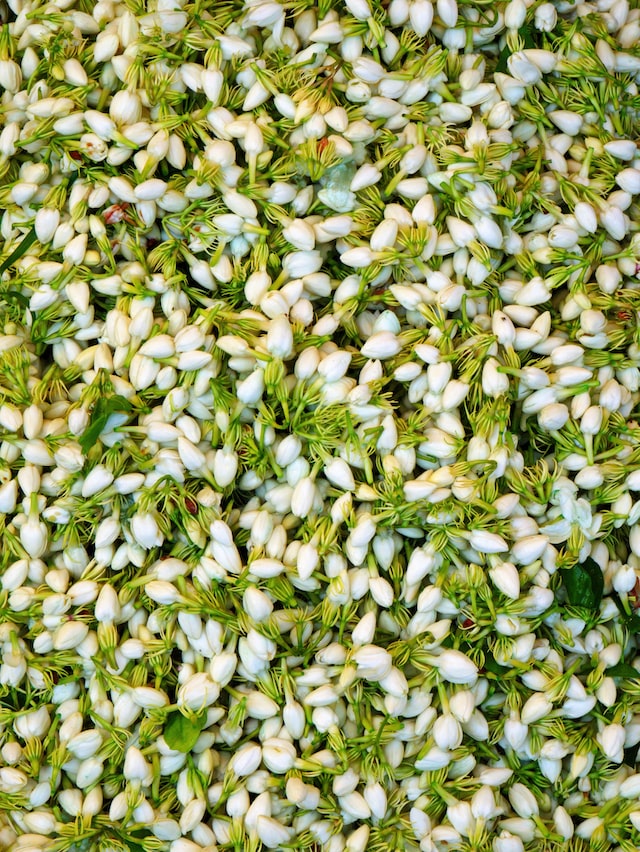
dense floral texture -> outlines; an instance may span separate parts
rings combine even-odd
[[[15,0],[0,4],[0,237],[0,849],[18,852],[257,852],[261,849],[362,852],[470,852],[633,851],[640,848],[640,696],[636,634],[640,626],[640,344],[638,329],[640,250],[640,11],[636,2],[393,0],[149,0]]]

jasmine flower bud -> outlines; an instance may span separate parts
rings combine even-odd
[[[10,479],[1,486],[0,487],[0,513],[7,514],[12,513],[15,509],[16,505],[18,488],[17,487],[18,484],[16,479]]]
[[[402,346],[396,335],[392,332],[386,331],[379,331],[370,337],[361,349],[361,353],[367,358],[374,359],[386,359],[396,356],[401,350]]]
[[[632,160],[637,155],[637,148],[634,142],[630,140],[617,139],[608,142],[604,144],[604,150],[613,157],[626,161]]]
[[[20,67],[17,63],[9,59],[4,59],[0,61],[0,86],[7,91],[13,93],[17,92],[20,88],[22,81],[22,75]]]
[[[244,777],[252,774],[259,767],[262,757],[261,747],[254,743],[250,743],[245,745],[234,754],[229,765],[230,770],[238,777]]]
[[[233,482],[236,476],[238,468],[238,458],[236,453],[229,448],[216,451],[214,458],[213,469],[213,474],[216,481],[220,487],[225,487]]]
[[[282,848],[282,846],[291,840],[292,830],[270,816],[261,815],[257,817],[257,823],[256,828],[259,839],[268,849],[273,849]]]
[[[597,740],[605,757],[609,760],[615,763],[621,763],[623,758],[623,750],[625,738],[624,728],[618,724],[615,723],[604,726],[597,736]]]
[[[53,645],[56,650],[68,650],[75,649],[79,644],[85,640],[89,632],[89,628],[86,624],[76,621],[68,621],[58,628],[54,634]]]
[[[23,547],[30,557],[36,559],[44,555],[48,546],[48,532],[46,524],[39,520],[38,515],[30,515],[20,528],[20,540]]]
[[[143,549],[148,550],[161,545],[164,539],[164,537],[160,531],[153,515],[149,513],[137,513],[130,519],[130,529],[136,541]]]
[[[530,725],[545,717],[552,709],[553,705],[542,693],[534,693],[525,703],[521,712],[521,719],[523,724]]]
[[[81,790],[89,788],[99,779],[103,772],[104,768],[104,763],[98,758],[92,757],[81,762],[76,775],[76,783]]]
[[[518,572],[513,563],[505,562],[501,562],[490,570],[490,576],[492,581],[501,592],[511,599],[516,600],[520,594],[520,580]]]
[[[475,683],[477,676],[477,667],[461,652],[450,649],[444,649],[439,656],[434,658],[434,664],[438,669],[440,676],[445,680],[451,683],[471,684]]]
[[[493,840],[493,852],[523,852],[524,846],[522,838],[516,834],[511,834],[508,830],[504,830]],[[505,821],[502,822],[503,826]]]
[[[138,96],[128,91],[121,90],[115,93],[110,103],[109,112],[110,116],[117,124],[124,125],[131,125],[140,120],[142,113],[142,105]]]
[[[152,781],[153,775],[151,767],[147,762],[139,749],[133,746],[129,746],[126,750],[124,764],[124,768],[123,772],[125,780],[138,783],[143,786],[149,786]]]
[[[216,701],[220,693],[220,686],[213,681],[207,673],[202,672],[194,675],[181,685],[178,691],[177,700],[178,705],[182,706],[194,711],[201,711],[203,708],[212,704]]]
[[[416,0],[409,5],[409,18],[412,28],[418,36],[424,36],[429,32],[433,19],[434,13],[432,3],[427,0]]]

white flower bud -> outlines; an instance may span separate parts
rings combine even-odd
[[[262,760],[265,766],[272,772],[276,774],[283,774],[289,771],[294,766],[297,755],[295,747],[291,743],[286,740],[278,738],[270,738],[263,741],[262,752]]]
[[[437,718],[432,729],[432,735],[437,746],[444,750],[452,750],[456,748],[461,744],[463,734],[462,729],[459,723],[452,714],[444,714]]]
[[[345,265],[357,269],[365,268],[373,263],[375,256],[372,250],[369,246],[359,246],[345,251],[341,254],[341,262]]]
[[[530,565],[542,556],[549,542],[547,536],[543,535],[533,535],[529,536],[525,536],[515,543],[511,549],[511,555],[514,562],[521,565]]]
[[[37,516],[30,515],[20,528],[20,540],[23,547],[31,558],[37,559],[44,555],[48,546],[48,532],[46,524],[39,520]]]
[[[531,725],[548,715],[553,708],[552,704],[543,693],[535,693],[525,702],[521,712],[521,720],[524,725]]]
[[[627,777],[622,783],[619,790],[620,795],[626,798],[640,798],[640,774],[634,774]]]
[[[258,622],[266,620],[271,614],[273,610],[273,603],[263,591],[253,587],[249,587],[245,592],[243,596],[243,604],[245,609],[253,621]]]
[[[291,357],[293,353],[293,333],[288,319],[284,316],[278,316],[270,321],[266,339],[266,348],[274,356],[285,360]]]
[[[473,693],[469,690],[461,690],[453,695],[450,701],[450,709],[451,713],[458,722],[465,724],[470,720],[475,708],[475,699]]]
[[[364,357],[371,359],[386,359],[391,358],[398,354],[402,348],[401,344],[396,335],[390,331],[379,331],[372,335],[361,348],[361,352]]]
[[[509,29],[519,30],[524,25],[526,18],[527,8],[525,0],[513,0],[505,7],[504,14],[504,25]]]
[[[278,576],[285,571],[285,565],[279,560],[265,557],[252,560],[248,566],[251,573],[255,576],[261,578],[268,578]]]
[[[637,154],[637,147],[635,142],[631,140],[613,140],[604,144],[604,150],[613,157],[619,159],[626,161],[632,160]]]
[[[597,215],[592,205],[587,202],[580,201],[575,206],[574,211],[574,215],[578,223],[583,229],[589,233],[595,233],[598,226]]]
[[[451,683],[465,684],[470,685],[476,682],[478,672],[477,668],[473,662],[460,652],[452,649],[445,649],[439,656],[433,658],[433,663],[438,669],[440,676],[445,680]]]
[[[598,742],[605,757],[609,760],[615,763],[621,763],[623,759],[623,751],[625,740],[625,731],[621,724],[613,723],[605,726],[597,736]]]
[[[104,771],[104,764],[98,757],[91,757],[86,760],[83,760],[79,767],[76,776],[76,783],[81,790],[86,790],[87,787],[92,787],[100,777]]]
[[[194,675],[181,686],[178,691],[177,700],[178,705],[183,706],[195,711],[199,711],[215,702],[220,694],[220,686],[213,681],[209,674],[202,672]]]
[[[136,513],[130,520],[130,526],[131,532],[138,544],[146,550],[162,545],[164,538],[158,527],[157,523],[153,515],[148,513]]]
[[[634,168],[627,168],[619,172],[616,177],[616,183],[624,190],[632,195],[636,195],[640,193],[640,169]]]
[[[229,770],[239,777],[245,777],[250,775],[258,769],[262,759],[262,750],[256,743],[249,743],[245,745],[233,755],[229,763]]]
[[[310,512],[313,506],[316,494],[316,490],[313,481],[310,477],[303,477],[296,485],[291,496],[291,511],[296,517],[305,518]]]
[[[358,647],[353,656],[353,659],[356,663],[358,676],[373,681],[379,681],[391,672],[392,662],[392,658],[386,651],[374,645],[365,645]]]
[[[221,488],[228,486],[234,481],[238,470],[238,458],[236,452],[229,448],[225,448],[216,451],[214,456],[213,469],[213,474],[216,481]]]
[[[131,125],[139,121],[142,116],[142,105],[138,95],[130,91],[120,90],[113,95],[109,108],[109,113],[114,122],[120,125]]]
[[[409,7],[409,18],[412,28],[418,36],[426,36],[430,29],[433,21],[434,12],[432,3],[427,0],[413,0]]]
[[[315,235],[313,227],[303,220],[298,218],[293,220],[290,224],[283,229],[283,236],[288,242],[296,248],[302,251],[309,251],[314,249],[315,245]]]
[[[513,600],[517,600],[520,594],[520,578],[517,570],[514,564],[509,562],[502,562],[492,568],[489,572],[492,581],[501,592]]]
[[[16,479],[10,479],[1,486],[0,487],[0,513],[6,514],[14,512],[16,505],[18,489],[18,484]]]
[[[394,601],[394,591],[389,581],[382,577],[370,578],[369,585],[369,590],[374,601],[380,606],[384,608],[388,608],[392,606]]]
[[[299,739],[303,734],[305,729],[306,721],[304,710],[298,702],[294,701],[288,701],[283,710],[283,718],[284,724],[288,732],[293,739]]]
[[[583,122],[583,118],[577,113],[566,110],[553,110],[546,114],[548,118],[558,127],[561,132],[571,136],[576,136],[581,130]]]
[[[83,498],[88,498],[98,493],[111,485],[114,480],[113,474],[103,465],[96,465],[89,473],[82,484],[82,488],[81,493]]]
[[[508,375],[499,372],[499,362],[494,358],[488,358],[485,362],[482,373],[482,389],[485,394],[495,398],[509,391],[509,379]]]
[[[600,222],[610,236],[615,240],[619,240],[623,239],[627,232],[629,227],[629,221],[620,208],[609,204],[600,215]]]
[[[573,836],[574,828],[573,822],[566,809],[562,806],[557,806],[554,810],[553,817],[555,829],[564,839],[569,840]]]
[[[547,431],[556,431],[562,428],[567,422],[570,416],[569,408],[564,404],[555,402],[544,406],[538,413],[537,419],[541,427]]]
[[[516,834],[512,834],[508,831],[504,830],[493,840],[493,852],[524,852],[524,846],[522,838]],[[516,820],[512,820],[508,822],[513,822]],[[501,823],[504,825],[505,821]]]
[[[509,547],[503,538],[495,533],[491,533],[484,530],[472,530],[468,535],[468,539],[470,546],[481,553],[500,553],[508,551]]]
[[[17,734],[25,741],[33,737],[42,737],[48,730],[51,724],[51,721],[46,707],[41,707],[37,710],[28,712],[15,718],[13,726]]]
[[[508,792],[509,800],[517,814],[522,818],[527,819],[533,816],[537,816],[539,812],[538,804],[532,792],[523,783],[515,782]]]
[[[257,834],[259,839],[264,846],[269,849],[275,849],[282,848],[291,840],[292,832],[292,828],[287,827],[272,817],[260,814],[257,818],[256,827]]]
[[[77,648],[78,645],[86,639],[89,633],[89,628],[86,624],[76,621],[68,621],[63,624],[56,630],[53,640],[53,645],[56,650],[71,650]]]
[[[610,677],[605,677],[597,690],[596,694],[598,701],[606,707],[611,707],[615,703],[617,695],[617,690],[614,679]]]
[[[176,603],[180,598],[180,594],[174,585],[170,582],[163,580],[150,580],[144,587],[145,592],[150,599],[160,604],[165,605]]]
[[[0,86],[8,92],[13,93],[18,92],[22,83],[22,73],[19,65],[11,59],[4,59],[0,61]]]
[[[151,766],[146,760],[140,750],[134,746],[129,746],[126,750],[123,771],[123,777],[128,781],[133,781],[138,782],[143,786],[149,786],[153,779],[153,771]]]

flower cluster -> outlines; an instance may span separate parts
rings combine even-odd
[[[640,11],[635,3],[520,0],[98,0],[11,0],[0,7],[0,849],[15,852],[258,852],[263,849],[345,852],[584,852],[640,849],[640,659],[635,638],[640,628],[640,150]]]

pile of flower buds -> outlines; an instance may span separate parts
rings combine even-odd
[[[635,852],[640,846],[640,423],[640,7],[629,0],[149,0],[9,0],[0,5],[0,850],[15,852],[366,852]]]

